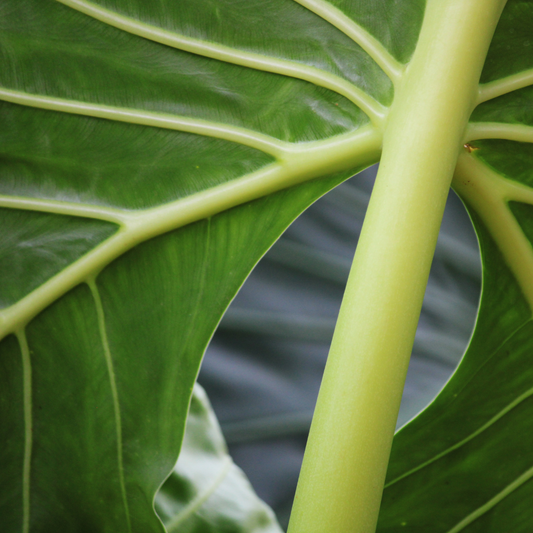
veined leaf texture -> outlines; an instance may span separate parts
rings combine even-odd
[[[3,230],[0,242],[0,361],[1,521],[5,532],[90,531],[163,532],[163,525],[152,507],[155,494],[177,461],[193,386],[204,350],[223,313],[250,270],[290,223],[317,198],[352,175],[378,161],[387,114],[416,44],[424,13],[425,1],[304,0],[188,2],[4,0],[2,4],[0,103],[0,214]],[[483,294],[475,334],[461,366],[435,402],[396,436],[378,531],[529,531],[533,520],[528,505],[533,460],[529,448],[532,375],[530,366],[533,253],[531,249],[533,126],[531,110],[533,3],[523,0],[507,2],[482,74],[478,101],[465,137],[466,148],[459,158],[454,187],[469,209],[480,240],[484,269]]]

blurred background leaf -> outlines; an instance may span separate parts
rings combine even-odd
[[[231,460],[218,423],[205,393],[201,386],[196,384],[193,391],[185,435],[178,462],[157,496],[155,504],[158,514],[163,520],[168,533],[261,533],[281,533],[273,513],[256,495],[242,471]]]

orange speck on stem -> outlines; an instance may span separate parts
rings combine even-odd
[[[464,148],[470,153],[474,151],[480,149],[476,147],[475,147],[468,143],[466,143],[465,145],[464,143]]]

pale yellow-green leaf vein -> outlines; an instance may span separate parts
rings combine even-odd
[[[468,125],[465,137],[465,142],[469,142],[484,139],[500,139],[523,142],[533,143],[533,127],[521,124],[510,124],[491,122],[473,122]]]
[[[533,387],[519,396],[507,405],[488,421],[476,430],[471,433],[465,438],[436,455],[430,459],[392,480],[385,485],[385,488],[389,487],[435,462],[445,456],[465,445],[488,429],[513,409],[532,396],[533,396]],[[521,325],[519,329],[520,329],[525,325]],[[515,335],[516,331],[512,334]],[[494,353],[497,353],[497,349]]]
[[[369,55],[381,68],[393,83],[398,82],[404,70],[404,66],[395,59],[386,49],[383,44],[362,27],[331,4],[323,0],[293,0],[318,15],[341,31],[364,49]]]
[[[531,309],[533,310],[533,278],[531,274],[533,270],[533,248],[508,206],[508,202],[514,200],[530,203],[532,195],[528,188],[519,186],[516,182],[506,179],[465,151],[459,157],[453,184],[454,188],[459,194],[476,212],[480,217],[498,246],[518,283]]]
[[[82,217],[106,221],[114,223],[118,225],[125,225],[132,217],[131,212],[113,208],[108,208],[96,205],[85,204],[73,202],[27,197],[0,195],[0,208],[8,208],[50,213],[61,215]]]
[[[175,115],[152,112],[140,109],[124,108],[47,96],[2,88],[0,88],[0,100],[22,105],[84,116],[88,116],[147,126],[162,128],[212,137],[242,144],[269,154],[275,157],[279,157],[286,152],[290,144],[260,133],[245,128],[199,119]]]
[[[32,365],[30,352],[24,328],[20,328],[16,333],[20,348],[22,357],[23,379],[23,402],[24,424],[24,453],[22,477],[22,510],[23,514],[22,519],[22,533],[29,533],[30,528],[31,464],[33,441],[33,411],[32,388]]]
[[[489,511],[518,488],[533,478],[533,467],[531,467],[496,495],[469,515],[462,520],[446,533],[458,533],[463,530],[474,521]]]
[[[113,260],[138,244],[158,235],[196,221],[204,219],[241,204],[324,175],[368,165],[378,160],[381,149],[381,133],[369,125],[349,134],[319,142],[305,143],[305,148],[290,154],[289,158],[281,162],[273,163],[245,176],[164,205],[142,211],[123,213],[119,231],[16,303],[0,312],[0,338],[22,327],[38,313],[66,292],[98,272]],[[76,214],[72,206],[71,214]],[[85,211],[79,215],[87,216]]]
[[[227,455],[222,461],[222,465],[219,472],[213,480],[210,486],[196,498],[191,501],[182,512],[166,525],[166,529],[168,533],[178,533],[180,526],[196,512],[197,512],[222,483],[228,474],[233,464],[232,459]]]
[[[375,125],[382,125],[388,109],[356,86],[341,78],[328,72],[293,61],[285,60],[260,54],[238,50],[224,45],[192,38],[182,35],[139,21],[104,8],[85,0],[57,0],[68,6],[105,23],[138,36],[178,49],[211,58],[246,67],[300,79],[331,90],[345,97],[359,107],[366,113]]]
[[[533,68],[498,80],[497,80],[480,85],[479,90],[477,104],[493,99],[516,90],[524,88],[533,84]]]
[[[124,476],[122,430],[121,413],[113,361],[106,330],[105,314],[95,278],[91,277],[87,282],[94,300],[97,317],[99,332],[107,369],[113,404],[117,445],[117,457],[119,481],[126,520],[127,530],[131,533],[131,521]]]

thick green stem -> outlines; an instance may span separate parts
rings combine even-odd
[[[318,400],[288,533],[371,533],[375,531],[388,459],[408,363],[446,199],[468,119],[478,96],[478,81],[491,38],[504,5],[505,0],[428,0],[423,26],[416,51],[398,88],[385,131],[382,161],[343,301]]]

